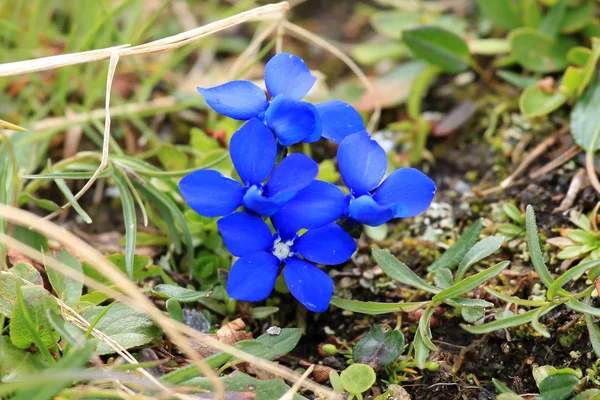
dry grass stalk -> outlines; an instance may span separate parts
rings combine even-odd
[[[190,337],[206,346],[210,346],[226,352],[241,360],[249,362],[260,368],[273,373],[285,379],[297,382],[302,376],[278,364],[259,358],[223,343],[171,319],[166,316],[115,266],[107,260],[95,249],[82,240],[59,226],[26,211],[0,204],[0,217],[14,224],[33,227],[34,230],[70,249],[82,259],[87,262],[97,271],[122,289],[123,293],[117,292],[105,286],[86,277],[84,283],[95,289],[100,290],[128,306],[142,311],[157,323],[164,331],[199,368],[203,375],[209,378],[217,393],[217,397],[221,398],[223,391],[223,386],[214,373],[197,355],[190,345],[186,337]],[[45,257],[36,250],[19,242],[15,244],[15,240],[3,234],[0,237],[0,242],[13,245],[26,255],[37,261],[46,263],[65,275],[77,279],[82,279],[81,275],[51,257]],[[327,398],[339,399],[339,395],[329,389],[310,380],[303,380],[302,386]]]

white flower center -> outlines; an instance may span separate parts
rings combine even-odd
[[[281,239],[277,239],[274,243],[274,247],[272,253],[275,256],[280,260],[283,260],[289,257],[291,253],[291,247],[294,243],[292,241],[282,242]]]

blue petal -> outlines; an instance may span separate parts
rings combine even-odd
[[[387,168],[387,157],[385,152],[381,146],[365,131],[347,136],[341,143],[338,149],[337,156],[339,169],[343,179],[347,186],[356,195],[360,195],[365,194],[377,187],[385,175]]]
[[[235,256],[240,257],[259,251],[266,251],[273,247],[273,240],[271,232],[267,224],[259,217],[246,212],[237,212],[221,219],[217,223],[220,232],[226,246],[231,253]]]
[[[313,134],[317,127],[317,117],[313,111],[309,103],[294,100],[280,94],[272,100],[265,114],[265,120],[268,126],[275,132],[280,143],[285,146],[289,146],[297,143],[305,139]]]
[[[343,263],[348,261],[357,248],[355,240],[337,224],[333,223],[320,228],[309,230],[296,240],[294,247],[304,258],[315,263],[329,265],[334,265]]]
[[[285,53],[280,53],[271,58],[267,63],[265,69],[265,84],[271,96],[274,97],[282,94],[294,100],[301,100],[310,90],[316,81],[316,77],[312,76],[308,68],[302,59],[297,56]]]
[[[401,168],[390,174],[375,192],[372,198],[380,205],[393,208],[395,212],[395,217],[400,218],[413,217],[425,211],[430,205],[433,199],[436,188],[435,184],[425,173],[413,168]]]
[[[253,118],[243,125],[232,137],[230,141],[230,152],[232,161],[242,181],[247,184],[259,184],[267,178],[271,172],[276,161],[277,145],[273,134],[267,126],[259,119]]]
[[[300,190],[305,188],[309,184],[314,181],[318,174],[318,164],[306,155],[299,153],[293,153],[284,158],[278,166],[274,169],[272,174],[265,186],[268,197],[273,198],[285,194],[291,194],[290,198]]]
[[[232,267],[228,277],[226,290],[228,295],[235,300],[248,301],[260,301],[269,296],[274,286],[279,271],[280,261],[270,253],[264,252],[256,252],[245,256],[236,261]]]
[[[267,217],[271,216],[276,213],[287,200],[288,199],[284,197],[268,198],[263,195],[263,189],[260,189],[256,186],[251,186],[247,191],[243,198],[243,200],[245,207],[260,215]]]
[[[332,100],[317,105],[316,107],[319,113],[322,127],[322,135],[323,137],[336,143],[339,143],[348,135],[366,130],[361,116],[350,104],[337,100]]]
[[[294,236],[299,229],[316,229],[328,224],[342,217],[344,211],[347,206],[346,197],[342,191],[336,186],[330,183],[316,180],[300,191],[275,214],[271,218],[275,227],[286,240]]]
[[[266,109],[268,105],[266,95],[263,90],[252,82],[241,80],[236,80],[217,86],[210,88],[203,88],[197,87],[198,92],[202,95],[207,103],[211,108],[219,113],[238,120],[247,120],[257,116]]]
[[[317,109],[314,105],[309,103],[304,103],[306,104],[310,107],[315,117],[315,127],[312,133],[303,140],[303,142],[309,143],[313,143],[318,141],[322,136],[322,123]]]
[[[214,217],[227,215],[234,211],[242,204],[243,189],[240,183],[213,170],[199,170],[186,175],[179,183],[179,188],[182,195],[188,205],[195,211],[201,215],[208,217]]]
[[[383,206],[376,203],[370,195],[364,195],[351,201],[348,209],[350,217],[366,225],[373,226],[378,226],[394,218],[394,208]]]
[[[323,312],[327,310],[333,293],[333,280],[326,273],[307,261],[296,258],[291,258],[286,261],[284,269],[284,277],[287,285],[293,296],[309,310],[315,312]]]

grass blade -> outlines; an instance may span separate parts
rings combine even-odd
[[[498,298],[508,303],[512,303],[523,306],[532,307],[542,307],[550,304],[549,302],[543,301],[538,301],[522,299],[520,298],[507,295],[494,290],[488,287],[484,288],[484,290]]]
[[[446,251],[444,253],[441,257],[428,267],[428,272],[434,272],[440,269],[445,268],[451,269],[457,266],[467,253],[477,242],[482,229],[482,223],[480,218],[478,220],[465,230],[461,237],[457,240],[455,244]]]
[[[535,316],[540,317],[555,307],[555,305],[545,310],[541,315],[537,315],[538,313],[539,309],[534,309],[527,312],[498,320],[482,325],[476,326],[461,324],[461,327],[470,333],[477,334],[483,334],[495,331],[500,329],[504,329],[521,325],[530,323]]]
[[[564,273],[559,277],[548,287],[547,296],[548,300],[552,300],[562,287],[568,283],[569,281],[585,272],[587,270],[600,265],[600,260],[584,262],[570,269]],[[561,296],[567,295],[570,296],[570,293],[562,290]]]
[[[56,184],[73,208],[81,217],[87,224],[91,224],[92,220],[90,217],[83,209],[75,198],[73,194],[66,184],[64,180],[55,178],[54,180]],[[49,163],[48,167],[51,172],[53,172],[51,167]]]
[[[125,227],[126,240],[125,251],[126,269],[129,277],[133,279],[133,272],[136,243],[137,229],[137,220],[135,211],[134,200],[126,181],[124,174],[120,169],[115,168],[113,175],[121,196]]]
[[[340,298],[334,296],[331,300],[331,304],[335,306],[349,311],[366,314],[373,315],[386,314],[396,312],[413,312],[424,307],[430,302],[418,302],[396,303],[363,302],[361,301],[349,300]]]
[[[554,281],[544,261],[540,246],[539,241],[534,210],[532,206],[528,204],[526,211],[526,228],[527,244],[533,265],[536,272],[546,287],[550,287]]]
[[[591,306],[587,304],[581,302],[574,299],[569,299],[565,304],[566,306],[575,311],[596,317],[600,317],[600,309]]]
[[[484,239],[475,244],[468,252],[460,263],[455,276],[455,281],[457,282],[461,281],[468,269],[475,264],[498,250],[504,242],[504,237],[498,236],[493,236]]]

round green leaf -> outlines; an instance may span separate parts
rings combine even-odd
[[[342,372],[340,376],[343,387],[348,393],[355,394],[360,394],[368,390],[376,382],[376,376],[373,368],[365,364],[352,364]]]
[[[549,94],[545,92],[537,86],[532,86],[525,89],[521,94],[519,103],[522,114],[530,118],[542,116],[549,114],[557,109],[564,104],[567,98],[564,94],[557,92],[553,94]]]
[[[400,355],[404,346],[404,335],[399,330],[394,330],[388,325],[378,325],[370,330],[362,339],[357,342],[353,350],[353,359],[356,363],[367,364],[374,368],[375,370],[393,363]]]
[[[415,28],[404,31],[402,37],[405,43],[416,56],[429,62],[439,67],[446,72],[454,73],[461,72],[468,68],[470,55],[468,47],[464,40],[459,36],[452,32],[436,26],[420,26]]]
[[[509,34],[509,38],[513,55],[517,60],[521,66],[530,70],[543,73],[560,71],[565,68],[568,64],[566,56],[571,48],[575,46],[575,42],[569,38],[563,37],[554,40],[549,36],[531,28],[520,28],[513,31]]]

